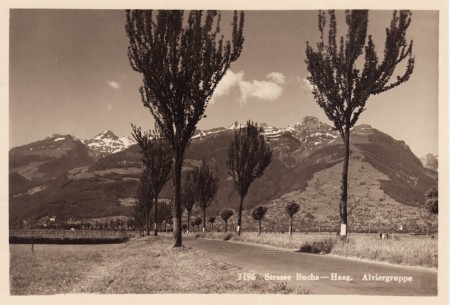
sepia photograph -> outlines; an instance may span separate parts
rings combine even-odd
[[[66,297],[115,295],[154,298],[163,295],[227,296],[234,295],[275,298],[287,295],[291,302],[312,296],[374,297],[401,297],[426,304],[448,300],[448,140],[439,138],[448,134],[447,68],[441,58],[448,56],[447,45],[442,48],[442,20],[448,23],[446,7],[386,9],[332,6],[309,9],[292,9],[232,7],[214,10],[209,7],[152,7],[150,2],[143,7],[8,7],[4,12],[9,38],[3,47],[8,50],[5,152],[5,220],[4,263],[6,268],[4,293],[16,301],[25,296],[62,296]]]

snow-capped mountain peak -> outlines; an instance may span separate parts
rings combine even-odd
[[[132,138],[128,136],[120,137],[116,136],[112,131],[108,130],[104,130],[91,139],[81,141],[88,146],[90,155],[96,158],[102,157],[110,154],[119,152],[123,150],[136,143]]]
[[[321,122],[316,117],[310,116],[305,116],[300,122],[288,125],[285,129],[286,132],[288,132],[302,143],[307,149],[316,148],[325,144],[329,144],[339,139],[338,132],[334,130],[331,126]]]
[[[94,139],[98,140],[105,139],[110,139],[115,140],[119,139],[112,131],[108,130],[104,130],[93,138]]]
[[[123,136],[125,137],[120,137],[119,140],[120,141],[127,147],[132,146],[130,145],[136,144],[136,141],[130,137],[128,136]]]
[[[319,149],[327,145],[332,145],[342,143],[341,137],[338,131],[334,129],[331,125],[322,122],[317,118],[313,116],[304,116],[299,122],[288,125],[285,127],[278,127],[272,126],[266,123],[258,123],[258,127],[263,128],[263,134],[268,142],[276,145],[275,141],[279,140],[283,137],[292,137],[299,141],[302,148],[308,151]],[[243,124],[236,121],[226,128],[221,127],[209,130],[197,130],[192,138],[192,139],[199,140],[213,136],[221,132],[229,133],[241,128],[245,128],[247,124]],[[353,142],[358,143],[356,142],[366,143],[368,137],[373,134],[374,129],[370,125],[362,124],[352,128]],[[409,149],[406,145],[404,149]]]
[[[192,139],[201,139],[206,136],[220,133],[226,129],[222,127],[218,127],[220,128],[215,128],[208,130],[196,130]]]

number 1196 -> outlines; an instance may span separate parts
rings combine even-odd
[[[256,277],[254,273],[239,273],[238,276],[238,280],[251,281],[257,280],[256,279]]]

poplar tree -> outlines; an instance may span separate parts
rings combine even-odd
[[[210,216],[208,220],[209,223],[211,223],[211,232],[213,232],[213,225],[216,219],[216,217],[212,216]]]
[[[165,184],[171,177],[172,162],[171,149],[168,142],[161,136],[156,125],[154,132],[153,130],[142,134],[141,128],[132,124],[133,133],[132,134],[140,147],[142,156],[141,159],[144,165],[148,178],[146,183],[151,187],[153,192],[154,211],[154,236],[157,236],[157,229],[158,199],[160,193]]]
[[[289,202],[285,209],[290,219],[289,234],[291,236],[292,236],[293,228],[293,216],[298,212],[300,207],[298,203],[296,202]]]
[[[142,237],[143,235],[144,237],[146,228],[148,211],[145,202],[140,200],[137,197],[136,199],[133,203],[133,217],[134,221],[132,222],[136,225]],[[96,226],[97,230],[101,228],[102,228],[102,224],[97,224]]]
[[[204,159],[201,166],[193,169],[192,176],[193,182],[195,190],[195,196],[198,203],[203,212],[203,231],[205,231],[206,225],[206,210],[211,204],[216,194],[217,190],[217,186],[218,180],[213,173],[209,168]]]
[[[238,236],[240,236],[242,221],[243,202],[246,195],[252,182],[263,175],[265,169],[267,168],[271,161],[272,152],[265,140],[262,128],[258,128],[257,124],[248,120],[246,127],[241,127],[235,131],[234,139],[230,144],[228,151],[228,157],[227,164],[228,172],[233,179],[235,188],[239,195],[240,199],[237,228]]]
[[[143,224],[147,232],[148,237],[150,233],[150,212],[153,206],[154,191],[153,187],[151,183],[151,175],[148,170],[144,170],[140,179],[140,183],[138,189],[137,197],[134,209],[136,222],[141,225]]]
[[[263,206],[259,206],[252,210],[252,212],[251,215],[253,219],[258,221],[258,235],[260,235],[261,231],[261,222],[265,215],[267,211],[267,208]]]
[[[173,181],[174,191],[174,247],[182,247],[181,212],[181,173],[183,164],[184,154],[196,129],[197,124],[205,115],[205,110],[218,84],[232,63],[238,59],[241,53],[244,40],[243,32],[244,20],[244,13],[235,11],[232,24],[231,39],[226,41],[221,33],[220,25],[221,15],[219,11],[191,11],[185,14],[183,10],[160,10],[155,17],[152,10],[126,10],[126,32],[129,39],[128,55],[131,66],[134,70],[142,74],[142,85],[139,90],[143,105],[149,109],[162,133],[171,146],[174,165],[174,177]]]
[[[225,225],[224,229],[225,233],[227,232],[228,222],[229,218],[235,213],[232,210],[228,209],[226,209],[221,212],[220,216],[225,223]]]
[[[191,223],[190,220],[192,213],[192,211],[194,207],[196,202],[195,189],[192,176],[193,176],[193,171],[191,170],[187,172],[182,189],[182,204],[185,209],[186,209],[187,213],[187,233],[191,232],[190,231],[190,227]]]
[[[312,92],[316,101],[334,125],[335,129],[339,132],[344,143],[345,151],[342,178],[341,195],[339,209],[341,224],[340,235],[347,235],[347,229],[348,170],[350,150],[350,131],[357,121],[362,112],[366,110],[366,102],[371,95],[379,94],[399,86],[410,78],[414,68],[413,41],[406,42],[406,32],[411,22],[411,13],[407,11],[394,11],[390,25],[386,30],[383,58],[379,58],[371,35],[367,35],[368,21],[368,10],[346,10],[345,15],[345,21],[348,27],[346,37],[337,38],[337,28],[335,12],[330,9],[328,19],[325,12],[319,11],[318,18],[318,26],[320,33],[320,40],[315,49],[307,41],[306,54],[306,63],[309,74],[307,78],[313,87]],[[328,40],[325,39],[325,28],[328,21]],[[401,74],[396,73],[396,69],[400,65],[403,71]]]
[[[199,234],[199,227],[202,223],[202,218],[198,217],[197,217],[193,220],[192,224],[193,226],[197,226],[197,231]]]
[[[161,202],[157,220],[157,224],[158,224],[161,226],[163,222],[167,225],[172,218],[173,216],[172,211],[173,213],[172,202],[167,203],[165,202]]]

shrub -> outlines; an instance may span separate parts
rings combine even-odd
[[[308,253],[312,253],[312,246],[309,244],[305,244],[301,246],[299,250],[299,252]]]
[[[301,246],[299,250],[299,252],[308,253],[313,253],[315,254],[320,253],[324,254],[327,253],[331,253],[332,248],[333,248],[336,243],[336,239],[328,238],[323,240],[317,241],[313,241],[310,243],[306,243]]]
[[[223,237],[223,241],[227,241],[231,239],[234,235],[232,233],[228,233]]]

